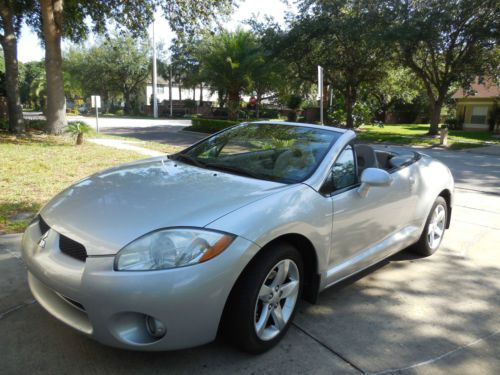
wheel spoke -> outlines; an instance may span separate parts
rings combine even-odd
[[[290,296],[295,295],[298,290],[299,284],[299,282],[295,280],[294,280],[282,285],[281,289],[282,295],[281,293],[281,298],[285,298]]]
[[[262,308],[262,312],[257,323],[256,324],[256,330],[258,335],[261,336],[263,332],[267,325],[269,318],[271,314],[271,309],[270,309],[268,304],[264,304]]]
[[[278,265],[278,270],[274,280],[273,279],[272,287],[277,286],[283,284],[283,283],[286,279],[288,275],[290,262],[288,259],[286,259]]]
[[[441,237],[443,233],[443,229],[438,226],[436,226],[435,229],[434,233],[436,233],[434,234],[438,236],[439,239]]]
[[[260,289],[258,297],[261,301],[266,302],[268,302],[272,295],[272,288],[264,284],[263,284]]]
[[[273,318],[275,324],[278,330],[281,331],[284,327],[286,323],[283,317],[281,305],[278,304],[275,308],[271,310],[271,314]]]
[[[435,237],[434,226],[432,225],[429,226],[428,237],[429,245],[432,249],[434,243]]]
[[[444,209],[443,209],[439,210],[439,211],[437,215],[437,221],[436,219],[437,223],[438,223],[444,220],[445,216],[445,212]]]

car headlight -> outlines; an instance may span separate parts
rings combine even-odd
[[[157,270],[180,267],[204,262],[216,256],[226,249],[234,239],[234,236],[225,233],[203,230],[184,228],[168,229],[155,231],[139,238],[123,248],[116,256],[115,261],[115,270],[120,271],[134,271]]]

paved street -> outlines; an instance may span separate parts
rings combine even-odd
[[[457,181],[456,198],[451,229],[447,232],[440,251],[430,258],[417,258],[407,252],[403,252],[335,288],[322,293],[316,305],[301,303],[298,315],[287,336],[278,347],[260,356],[245,355],[220,342],[184,351],[160,353],[129,352],[106,347],[76,333],[48,315],[32,298],[27,288],[24,266],[19,256],[19,236],[3,236],[0,240],[0,345],[2,349],[0,372],[7,374],[29,373],[34,374],[79,373],[85,374],[154,373],[253,374],[257,373],[322,374],[390,373],[405,374],[500,374],[500,157],[463,152],[426,151],[449,165]],[[163,124],[166,138],[180,126]]]
[[[105,134],[114,135],[137,138],[146,141],[153,141],[161,143],[166,143],[186,147],[199,140],[209,135],[182,131],[183,128],[191,125],[191,121],[182,119],[132,119],[110,118],[100,118],[99,123],[100,131]],[[95,128],[95,118],[82,117],[79,119],[84,121]]]

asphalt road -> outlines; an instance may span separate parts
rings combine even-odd
[[[32,298],[27,288],[24,266],[19,256],[19,236],[4,236],[0,238],[0,374],[34,374],[83,373],[87,374],[152,373],[252,374],[256,373],[321,374],[391,373],[408,374],[500,374],[500,157],[461,152],[425,151],[433,154],[450,166],[457,181],[456,197],[451,228],[446,234],[441,248],[433,257],[417,258],[407,252],[403,252],[335,288],[323,292],[315,306],[302,301],[296,319],[288,334],[278,347],[260,356],[245,355],[220,342],[184,351],[159,353],[129,352],[106,347],[74,332],[47,314]]]

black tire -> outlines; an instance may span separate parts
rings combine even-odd
[[[434,203],[427,218],[423,231],[419,240],[415,244],[410,247],[411,251],[419,255],[424,256],[429,256],[436,252],[441,244],[446,229],[446,225],[448,218],[448,210],[446,201],[443,197],[439,196]],[[433,215],[439,205],[444,209],[444,222],[443,231],[441,236],[436,246],[431,247],[428,239],[429,233],[429,225],[431,222]]]
[[[279,243],[267,249],[255,258],[243,273],[234,287],[228,300],[224,314],[223,327],[222,333],[230,342],[244,351],[256,354],[264,352],[275,346],[285,335],[295,315],[302,291],[303,277],[303,264],[301,256],[298,250],[288,243]],[[255,324],[257,299],[262,285],[275,266],[280,262],[287,259],[292,260],[297,266],[299,278],[298,295],[292,312],[285,325],[276,336],[268,340],[263,340],[257,335]]]

